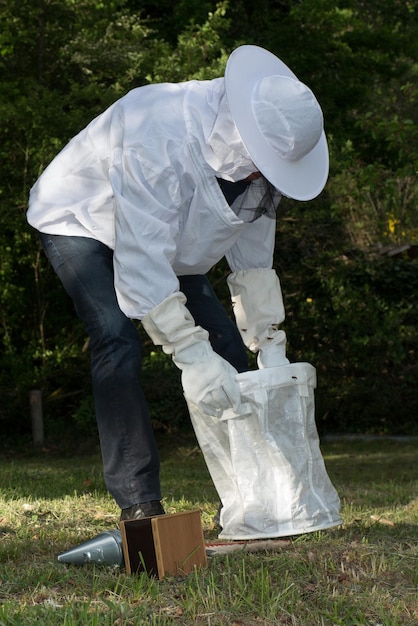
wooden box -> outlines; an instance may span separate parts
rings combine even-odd
[[[156,576],[161,579],[168,575],[175,576],[186,574],[190,572],[195,568],[206,564],[206,552],[201,522],[200,511],[194,511],[143,518],[136,520],[121,521],[120,525],[126,572],[132,574],[146,571],[149,575]]]

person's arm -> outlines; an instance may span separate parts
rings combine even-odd
[[[280,281],[274,269],[258,268],[256,269],[240,270],[229,275],[227,280],[230,291],[234,314],[236,318],[237,325],[245,345],[253,352],[258,354],[257,361],[259,368],[271,367],[283,365],[290,363],[286,357],[286,337],[285,332],[279,328],[285,317]]]
[[[241,402],[239,386],[235,378],[237,371],[225,360],[213,351],[208,338],[208,332],[195,324],[194,320],[186,306],[186,298],[182,292],[174,294],[155,307],[143,318],[142,324],[155,345],[161,345],[164,352],[171,355],[174,362],[182,372],[182,383],[185,396],[188,402],[196,406],[204,413],[218,417],[224,410],[232,410],[239,415]]]
[[[277,366],[290,363],[286,357],[286,334],[280,327],[284,320],[285,314],[279,278],[272,267],[275,236],[275,220],[266,217],[262,217],[247,226],[243,234],[229,252],[227,258],[232,272],[227,279],[237,325],[243,340],[248,349],[257,354],[257,363],[260,368]]]
[[[115,209],[115,243],[114,258],[115,286],[120,307],[129,318],[140,319],[155,306],[172,294],[178,291],[178,281],[172,268],[172,264],[176,251],[176,238],[178,231],[178,215],[171,205],[164,202],[165,191],[161,186],[161,197],[153,193],[144,177],[140,163],[135,156],[130,154],[121,156],[111,169],[110,176],[114,195]]]
[[[202,412],[217,416],[227,409],[240,410],[240,392],[235,376],[237,372],[230,364],[214,352],[210,344],[207,331],[196,324],[186,306],[186,297],[179,290],[179,284],[171,265],[176,253],[176,238],[178,231],[177,213],[173,204],[167,197],[168,178],[154,188],[160,190],[160,195],[151,191],[149,183],[142,177],[140,163],[133,155],[119,159],[111,173],[116,204],[115,217],[115,285],[121,308],[127,316],[140,319],[145,330],[155,345],[160,345],[182,372],[182,384],[186,399],[197,406]]]

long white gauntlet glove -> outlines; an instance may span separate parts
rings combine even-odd
[[[215,416],[221,415],[224,410],[232,408],[238,414],[240,405],[240,393],[239,386],[235,378],[237,371],[226,361],[213,351],[208,339],[208,332],[196,324],[185,304],[187,299],[181,291],[167,298],[148,313],[142,320],[143,326],[155,345],[161,345],[165,353],[171,354],[174,362],[182,371],[182,385],[186,399],[196,405],[205,413]]]
[[[260,369],[288,364],[289,362],[286,356],[286,336],[284,331],[279,329],[279,325],[284,321],[285,314],[279,278],[273,269],[250,269],[236,272],[229,275],[227,279],[237,325],[245,345],[254,353],[258,353],[257,362]]]

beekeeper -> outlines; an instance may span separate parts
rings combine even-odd
[[[281,195],[304,201],[314,198],[323,190],[328,174],[328,153],[321,109],[311,90],[277,57],[258,46],[246,45],[237,48],[228,59],[225,76],[213,80],[149,85],[134,89],[96,118],[69,143],[48,166],[31,190],[27,221],[39,232],[45,252],[73,302],[90,338],[93,389],[106,486],[122,510],[121,520],[163,513],[159,476],[159,460],[149,415],[140,385],[141,341],[132,320],[140,320],[155,345],[162,346],[182,372],[182,387],[187,398],[210,415],[217,415],[227,408],[240,412],[240,393],[234,374],[247,368],[245,346],[257,354],[259,368],[287,363],[284,332],[278,328],[285,317],[279,280],[272,267],[275,236],[275,210]],[[238,326],[231,322],[204,275],[225,255],[232,273],[227,278]]]

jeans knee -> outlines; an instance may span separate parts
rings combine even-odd
[[[109,357],[123,365],[123,359],[130,359],[140,357],[142,346],[140,335],[133,322],[119,314],[116,318],[104,320],[102,315],[100,320],[93,329],[91,326],[88,331],[90,339],[90,348],[93,356],[102,356]]]

